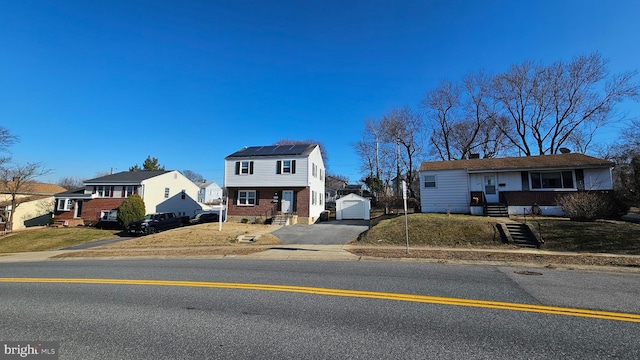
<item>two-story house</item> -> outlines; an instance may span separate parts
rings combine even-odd
[[[248,218],[252,217],[271,218],[278,214],[283,214],[293,217],[291,223],[315,223],[325,208],[325,169],[319,145],[313,144],[299,144],[297,145],[283,145],[246,147],[226,157],[224,182],[228,195],[228,215],[232,218]]]
[[[133,194],[141,196],[145,204],[146,213],[163,212],[173,212],[182,216],[194,216],[197,212],[202,210],[202,204],[197,202],[199,187],[177,170],[170,171],[127,171],[83,181],[84,188],[59,193],[55,195],[55,219],[66,222],[71,225],[80,224],[94,224],[100,220],[109,221],[115,221],[118,208],[127,197]]]
[[[215,182],[202,182],[197,184],[200,189],[198,195],[198,202],[205,204],[218,204],[222,202],[223,193],[223,189]]]

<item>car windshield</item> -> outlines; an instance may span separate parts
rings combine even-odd
[[[145,220],[149,220],[153,218],[153,214],[148,214],[146,215],[145,215],[143,219]]]

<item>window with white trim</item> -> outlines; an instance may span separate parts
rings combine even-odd
[[[130,196],[136,193],[136,186],[129,185],[124,187],[124,196],[125,198]]]
[[[256,201],[256,191],[254,190],[239,190],[238,193],[237,205],[255,205]]]
[[[282,173],[285,174],[290,174],[292,171],[292,164],[291,160],[283,160],[282,163]]]
[[[167,199],[169,198],[170,192],[170,188],[166,187],[164,190],[164,198]]]
[[[73,208],[73,203],[71,199],[59,199],[58,201],[58,205],[57,210],[62,211],[71,211]]]
[[[316,191],[312,191],[312,197],[311,201],[312,205],[316,205],[316,199],[317,195]]]
[[[558,171],[556,172],[530,172],[531,184],[531,189],[575,189],[574,184],[573,171]]]
[[[312,163],[312,175],[313,177],[317,177],[318,168],[316,164],[314,163]]]
[[[436,188],[436,176],[434,175],[428,175],[424,177],[424,187],[427,188]]]
[[[97,197],[110,197],[111,195],[111,187],[109,186],[98,186],[97,189]]]
[[[242,161],[241,164],[240,169],[240,173],[243,174],[249,174],[250,170],[250,162],[248,161]]]

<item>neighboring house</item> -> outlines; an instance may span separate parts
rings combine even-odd
[[[314,144],[303,144],[301,145],[282,145],[246,147],[230,155],[225,158],[225,176],[224,185],[227,190],[229,216],[242,218],[257,217],[271,218],[278,214],[284,214],[294,219],[291,223],[314,223],[325,209],[325,168],[319,146]]]
[[[0,184],[0,222],[5,223],[8,219],[9,213],[13,211],[13,228],[6,231],[23,229],[27,227],[36,226],[48,225],[51,219],[54,208],[54,194],[58,193],[66,189],[55,184],[39,183],[32,183],[24,183],[20,192],[16,193],[16,200],[19,205],[12,209],[11,204],[11,192]],[[9,184],[9,190],[12,184]]]
[[[420,169],[420,187],[422,212],[478,213],[473,209],[489,204],[499,203],[507,207],[509,214],[521,214],[531,211],[535,204],[547,215],[563,215],[561,208],[557,204],[556,199],[567,192],[586,191],[611,191],[613,187],[612,172],[613,162],[577,153],[521,157],[455,160],[451,161],[423,162]]]
[[[73,225],[78,224],[94,224],[100,220],[115,221],[118,208],[127,197],[133,194],[141,196],[145,204],[146,213],[163,212],[174,212],[181,216],[193,216],[203,209],[203,205],[197,202],[199,187],[178,171],[132,171],[122,172],[84,181],[82,188],[56,194],[55,218]]]
[[[223,191],[221,187],[217,183],[213,182],[202,182],[197,184],[199,187],[198,198],[198,202],[206,204],[211,204],[213,203],[217,204],[221,202],[223,195]]]
[[[348,184],[347,182],[338,178],[328,175],[325,178],[325,199],[327,203],[335,203],[338,198],[339,198],[338,193],[341,190],[345,188]]]

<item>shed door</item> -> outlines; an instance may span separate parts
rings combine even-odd
[[[342,219],[364,219],[364,202],[359,200],[346,200],[342,202]]]

